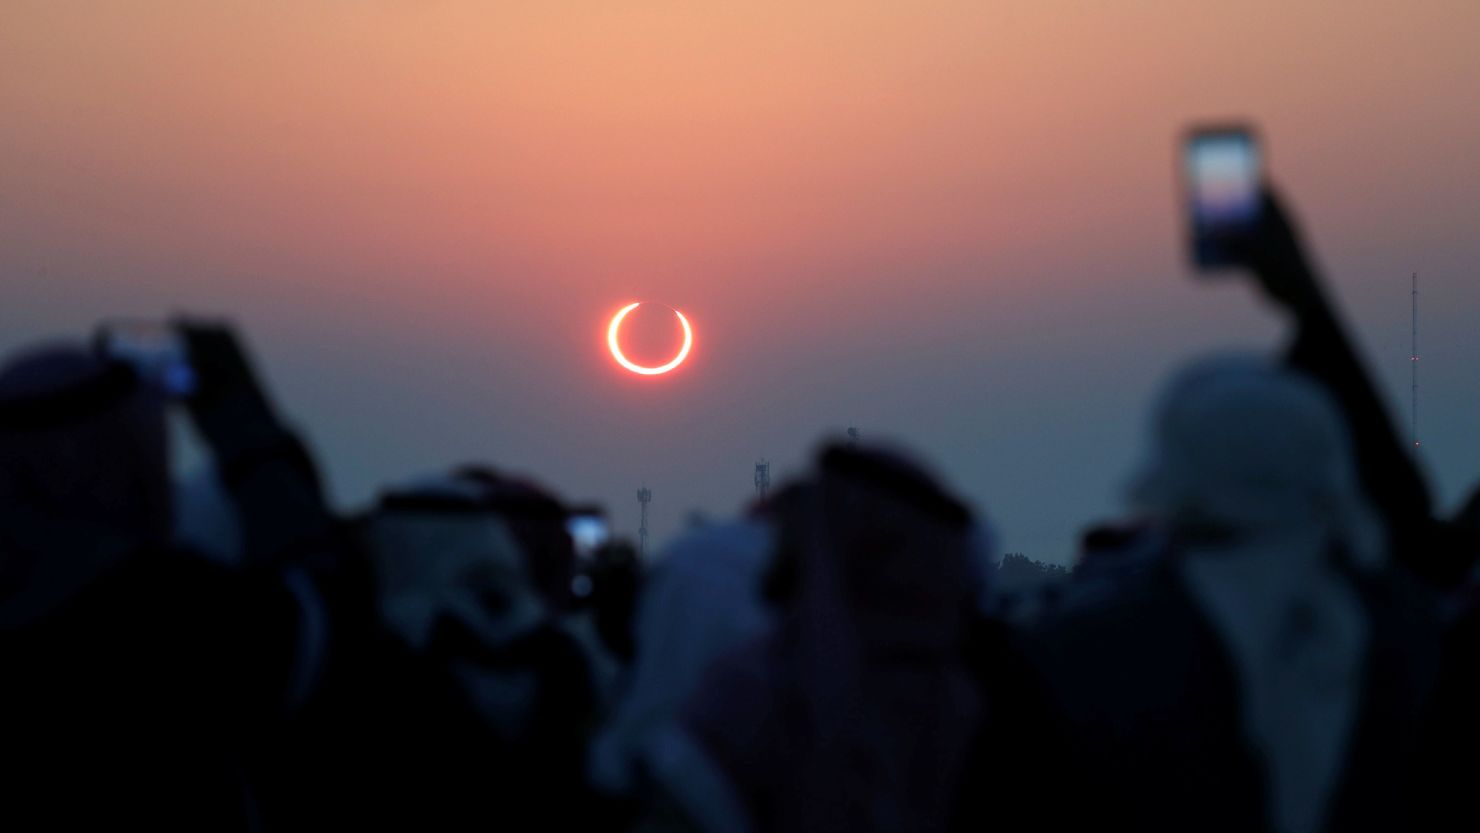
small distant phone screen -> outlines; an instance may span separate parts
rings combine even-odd
[[[1243,129],[1197,130],[1189,136],[1185,150],[1186,176],[1193,253],[1196,263],[1203,267],[1215,267],[1235,264],[1228,245],[1255,230],[1260,220],[1262,171],[1259,146],[1251,133]]]
[[[167,325],[151,322],[126,321],[106,323],[101,332],[101,347],[109,358],[131,365],[142,378],[168,395],[176,397],[185,397],[193,394],[197,386],[196,375],[190,362],[184,340],[178,330]]]
[[[583,558],[593,557],[596,551],[608,543],[610,534],[607,522],[603,517],[593,514],[576,514],[567,519],[567,530],[573,542],[577,555]]]

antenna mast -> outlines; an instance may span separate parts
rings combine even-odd
[[[769,463],[763,459],[756,462],[755,467],[754,483],[756,490],[757,500],[761,502],[765,501],[770,484]]]
[[[648,528],[647,524],[649,504],[652,498],[652,492],[645,485],[637,491],[637,498],[640,504],[639,552],[639,556],[646,558],[647,552]]]
[[[1417,276],[1415,271],[1412,276],[1411,302],[1412,306],[1412,343],[1410,360],[1411,368],[1411,418],[1412,444],[1415,450],[1420,446],[1418,412],[1418,366],[1419,362],[1418,337],[1418,301]]]

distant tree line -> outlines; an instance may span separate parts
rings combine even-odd
[[[998,567],[997,580],[1000,586],[1006,588],[1024,587],[1066,578],[1070,571],[1064,566],[1034,560],[1022,553],[1006,553]]]

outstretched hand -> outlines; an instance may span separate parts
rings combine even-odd
[[[259,383],[242,346],[232,329],[225,323],[183,319],[174,323],[184,339],[196,379],[196,390],[186,403],[195,423],[207,440],[218,453],[239,446],[249,446],[276,436],[281,430],[266,394]]]

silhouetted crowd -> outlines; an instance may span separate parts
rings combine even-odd
[[[0,830],[436,829],[840,833],[970,830],[1316,831],[1474,829],[1480,709],[1480,498],[1450,519],[1440,516],[1277,201],[1266,196],[1266,226],[1244,256],[1265,296],[1288,315],[1293,335],[1283,355],[1222,354],[1188,364],[1157,398],[1123,517],[1087,526],[1076,569],[1025,594],[1001,592],[992,527],[926,468],[901,451],[853,443],[825,444],[806,473],[734,519],[695,525],[649,560],[616,539],[585,545],[571,534],[577,510],[534,482],[485,465],[467,466],[387,486],[367,511],[343,517],[326,505],[312,452],[284,420],[229,327],[195,320],[173,323],[191,374],[186,394],[96,344],[47,343],[12,355],[0,374]],[[172,482],[170,422],[184,422],[209,451],[210,464],[187,482]]]

